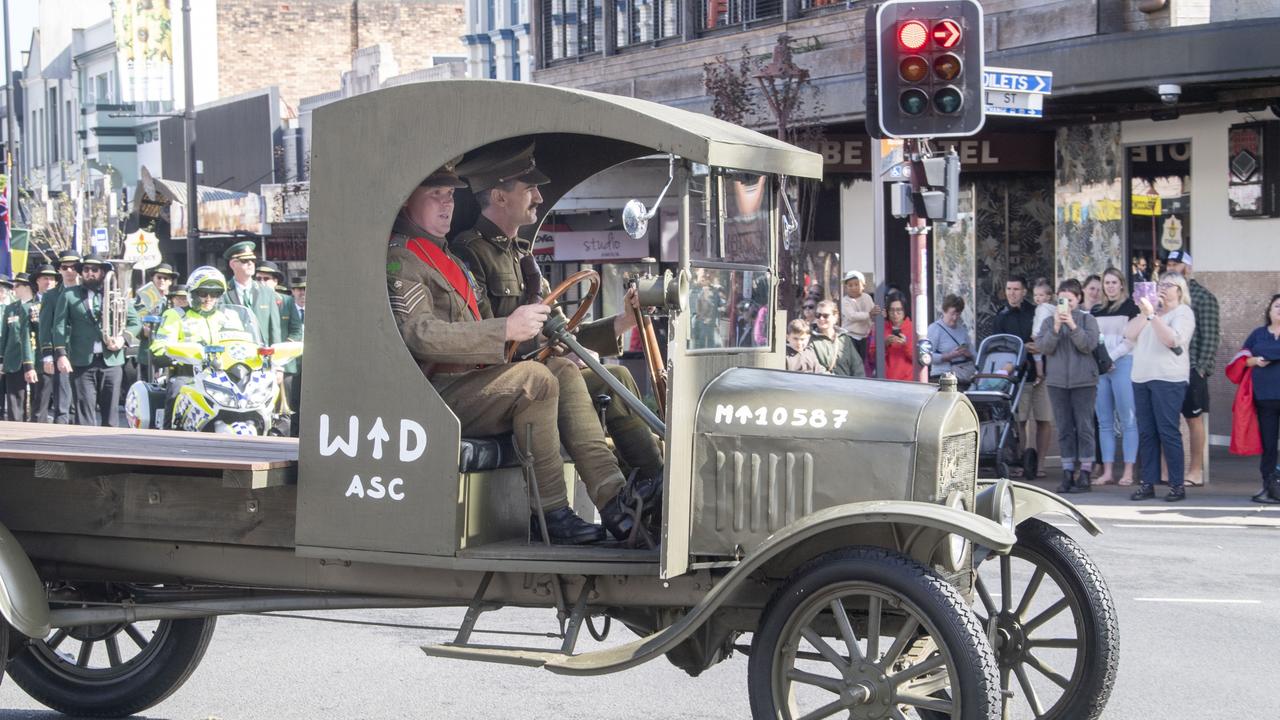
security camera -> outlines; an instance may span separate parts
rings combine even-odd
[[[1163,103],[1167,105],[1173,105],[1177,103],[1181,94],[1181,87],[1177,84],[1160,84],[1157,91]]]

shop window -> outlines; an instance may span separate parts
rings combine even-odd
[[[1170,252],[1177,250],[1192,252],[1190,232],[1191,142],[1160,143],[1127,147],[1128,174],[1130,190],[1126,205],[1126,224],[1129,253],[1130,283],[1152,281],[1162,272],[1165,260]]]

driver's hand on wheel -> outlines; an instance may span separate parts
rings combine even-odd
[[[506,340],[512,342],[523,342],[537,337],[550,314],[551,308],[541,303],[522,305],[514,310],[506,319]]]

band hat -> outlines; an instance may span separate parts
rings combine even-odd
[[[166,296],[171,297],[179,296],[184,297],[188,297],[188,291],[186,285],[177,284],[170,289]]]
[[[866,283],[865,276],[862,272],[856,270],[852,270],[845,273],[843,277],[843,282],[856,279],[864,284]]]
[[[509,144],[494,146],[483,149],[474,157],[465,161],[458,166],[457,172],[467,180],[473,192],[489,190],[507,181],[521,181],[535,186],[549,183],[551,179],[537,168],[534,156],[535,144],[531,142],[513,150]]]
[[[85,266],[99,266],[110,267],[110,262],[96,254],[91,254],[83,259],[81,262],[82,267]]]
[[[4,287],[12,289],[14,286],[13,280],[9,276],[5,275],[0,275],[0,287]]]
[[[1194,265],[1192,258],[1189,252],[1182,250],[1174,250],[1167,255],[1167,262],[1176,262],[1188,265]]]
[[[463,188],[467,187],[467,183],[460,178],[456,169],[463,156],[458,156],[434,171],[420,183],[418,187],[440,187]]]
[[[279,294],[286,296],[290,295],[290,288],[286,283],[282,282],[277,284],[274,290]]]
[[[79,253],[73,250],[66,250],[59,253],[57,261],[60,264],[73,262],[78,264],[82,262],[83,258]]]
[[[42,264],[37,267],[35,275],[36,277],[47,276],[58,278],[59,274],[53,265],[49,264]]]
[[[299,280],[293,283],[291,289],[296,290],[300,289],[304,291],[307,287],[307,282],[304,278],[303,280]]]
[[[273,275],[278,279],[282,283],[287,280],[285,275],[274,262],[268,261],[262,261],[257,264],[255,272]]]
[[[30,285],[32,277],[28,273],[24,272],[20,272],[15,275],[13,280],[15,285],[21,284]]]
[[[178,274],[173,268],[172,266],[167,263],[160,263],[148,271],[148,275],[155,275],[159,274],[166,275],[176,278]]]
[[[254,242],[246,240],[232,244],[223,254],[223,259],[229,261],[239,259],[252,259],[257,260]]]

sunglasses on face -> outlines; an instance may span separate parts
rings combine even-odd
[[[832,317],[832,313],[818,313],[815,317],[827,319]]]
[[[816,309],[815,306],[811,305],[806,305],[802,308],[806,311],[812,311]]]
[[[223,291],[213,290],[207,290],[203,291],[196,291],[192,293],[193,296],[200,299],[207,298],[219,298],[223,295]]]
[[[76,269],[76,263],[66,263],[60,265],[58,269],[65,270],[72,270]]]

